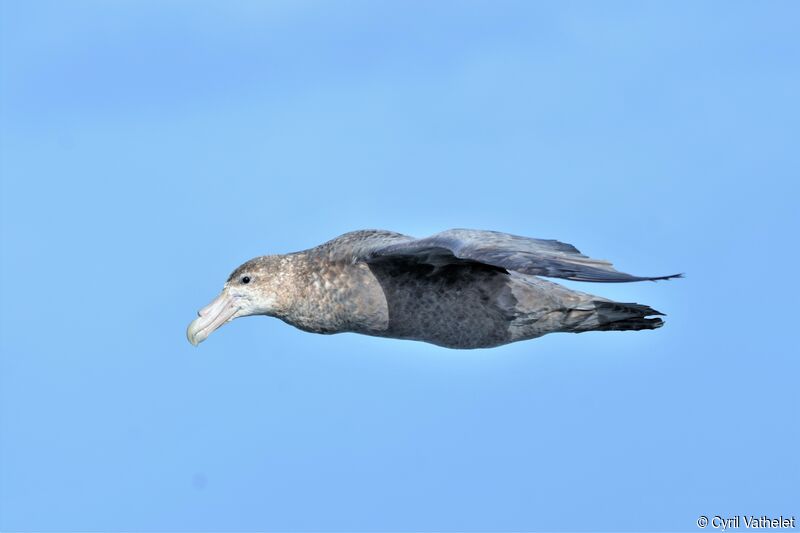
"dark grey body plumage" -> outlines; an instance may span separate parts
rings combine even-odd
[[[386,330],[378,334],[388,337],[419,340],[453,348],[486,347],[504,344],[511,341],[509,326],[515,316],[518,303],[509,285],[510,277],[497,268],[479,264],[454,264],[437,267],[412,261],[380,261],[370,265],[370,270],[382,288],[386,301],[388,313],[388,322]]]

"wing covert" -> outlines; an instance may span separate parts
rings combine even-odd
[[[474,261],[526,274],[588,282],[627,282],[666,279],[683,276],[679,274],[666,276],[648,277],[635,276],[615,270],[610,262],[591,258],[582,254],[574,246],[554,240],[536,239],[487,230],[451,229],[423,239],[405,239],[373,247],[365,260],[382,260],[396,256],[411,256],[421,261],[439,264],[443,262]]]

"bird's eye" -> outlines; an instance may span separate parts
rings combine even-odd
[[[248,276],[245,276],[241,278],[241,282],[244,284],[248,284],[251,280],[252,279]]]

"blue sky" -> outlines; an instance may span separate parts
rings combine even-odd
[[[3,1],[0,21],[0,125],[2,254],[0,328],[0,529],[22,531],[695,530],[698,515],[800,515],[797,376],[800,370],[795,340],[797,198],[800,73],[797,2],[19,2]],[[453,351],[419,343],[351,335],[319,336],[302,333],[274,319],[252,317],[227,324],[197,349],[185,342],[184,329],[237,265],[253,256],[301,250],[355,228],[384,228],[422,236],[453,227],[473,227],[562,240],[637,275],[687,272],[686,279],[657,284],[579,285],[586,292],[650,305],[668,314],[666,327],[653,332],[560,334],[489,350]]]

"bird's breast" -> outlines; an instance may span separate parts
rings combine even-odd
[[[378,334],[387,329],[389,321],[388,306],[382,288],[365,263],[348,264],[320,262],[307,268],[300,276],[303,289],[293,303],[291,312],[283,319],[302,330],[320,333],[335,333],[348,331],[371,334]]]

